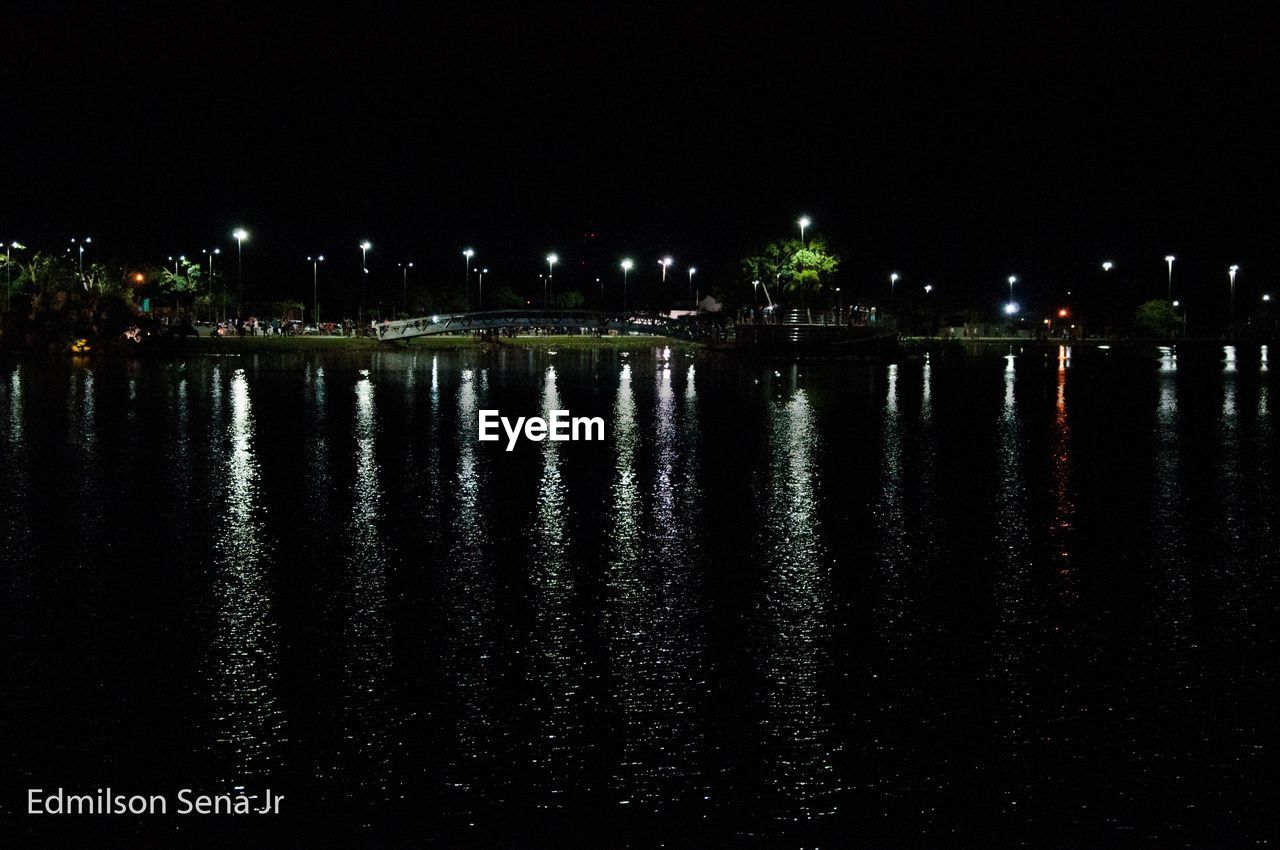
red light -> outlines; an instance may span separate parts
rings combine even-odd
[[[1058,318],[1067,318],[1069,315],[1069,310],[1065,308],[1061,308],[1058,312]]]

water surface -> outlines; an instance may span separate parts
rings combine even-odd
[[[522,351],[193,357],[185,361],[21,360],[0,363],[0,671],[4,682],[2,831],[80,830],[90,835],[238,834],[492,843],[970,844],[990,840],[1073,845],[1245,841],[1270,833],[1276,800],[1262,780],[1276,754],[1276,448],[1265,347],[1181,351],[1029,347],[901,359],[898,363],[759,362],[677,351]],[[35,823],[21,813],[27,787],[110,787],[133,794],[268,787],[286,795],[285,814],[269,825],[187,820]],[[482,407],[527,417],[562,408],[606,419],[604,443],[477,443],[474,418]]]

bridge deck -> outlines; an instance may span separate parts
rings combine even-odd
[[[445,314],[385,322],[375,327],[376,339],[388,342],[410,339],[415,337],[491,331],[540,329],[603,333],[611,331],[681,338],[691,338],[689,324],[650,314],[630,313],[610,313],[576,310],[501,310]]]

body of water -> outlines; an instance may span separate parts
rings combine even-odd
[[[480,351],[190,357],[185,361],[26,359],[0,362],[0,677],[3,683],[1,833],[89,837],[273,837],[457,844],[956,845],[1024,841],[1034,846],[1241,844],[1273,834],[1277,799],[1266,781],[1277,748],[1277,452],[1266,347],[1108,350],[1030,346],[906,358],[896,363],[765,363],[689,351]],[[84,793],[107,787],[129,795],[271,789],[287,798],[271,819],[26,816],[28,787]],[[478,410],[524,417],[561,409],[606,420],[604,442],[477,443]]]

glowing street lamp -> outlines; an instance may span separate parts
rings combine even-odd
[[[693,298],[692,279],[693,276],[697,271],[695,267],[690,267],[688,270],[689,296],[694,309],[696,309],[696,302]]]
[[[890,312],[893,312],[894,296],[896,283],[900,276],[896,271],[890,274],[891,291],[890,308]]]
[[[488,273],[488,268],[483,268],[479,270],[479,294],[478,307],[483,307],[483,276]]]
[[[548,265],[548,272],[546,285],[544,288],[544,309],[549,306],[549,295],[552,285],[553,267],[559,260],[558,255],[554,253],[550,253],[545,258]]]
[[[1172,270],[1173,264],[1176,259],[1174,255],[1166,255],[1164,259],[1168,267],[1168,296],[1170,301],[1172,301]]]
[[[1110,261],[1104,261],[1101,265],[1104,272],[1110,271],[1113,267],[1113,263]]]
[[[202,253],[208,255],[208,274],[209,280],[207,290],[210,300],[211,311],[210,316],[211,319],[215,317],[212,307],[212,291],[213,269],[213,261],[214,255],[220,254],[220,248],[214,248],[212,249],[202,249]]]
[[[307,261],[312,263],[313,267],[313,321],[318,333],[319,329],[318,302],[318,264],[325,259],[323,255],[318,255],[314,257],[308,256]],[[304,326],[305,324],[305,315],[304,317]]]
[[[469,310],[469,265],[470,259],[474,256],[475,252],[472,248],[463,249],[464,263],[464,303],[467,310]]]
[[[408,313],[407,306],[407,275],[408,269],[414,267],[414,263],[411,261],[407,263],[399,263],[398,266],[402,268],[402,306],[406,313]]]
[[[667,256],[658,261],[662,267],[662,282],[665,283],[667,271],[668,267],[674,263],[673,259],[669,256]]]
[[[367,252],[373,247],[370,241],[366,239],[362,241],[359,245],[362,252],[362,276],[361,274],[362,287],[358,318],[362,325],[366,299],[367,281],[369,271],[367,267]]]
[[[627,258],[621,261],[620,265],[623,272],[624,294],[624,313],[627,309],[627,276],[629,271],[633,268],[634,264],[633,259]]]
[[[1016,314],[1019,310],[1019,306],[1014,302],[1010,301],[1004,307],[1004,311],[1006,314],[1011,316]]]
[[[241,228],[237,228],[231,235],[237,240],[237,254],[238,262],[237,281],[238,285],[237,304],[237,312],[241,312],[241,305],[243,293],[243,276],[242,253],[242,245],[249,235],[245,229]]]
[[[811,219],[807,216],[802,216],[797,222],[800,229],[800,238],[803,248],[805,245],[805,230],[811,225]]]
[[[1010,275],[1007,279],[1009,286],[1009,297],[1010,303],[1012,303],[1013,293],[1013,286],[1017,281],[1017,277],[1014,275]]]
[[[927,295],[932,292],[933,288],[932,284],[926,284],[924,287],[924,291]]]
[[[1230,283],[1230,330],[1233,337],[1235,330],[1235,309],[1234,305],[1235,295],[1235,281],[1237,273],[1239,269],[1239,265],[1230,265],[1228,272]]]
[[[10,309],[12,274],[12,259],[11,254],[13,250],[22,250],[26,248],[15,240],[9,244],[5,257],[6,272],[7,276],[6,285],[6,314]]]
[[[70,239],[71,244],[78,246],[78,275],[85,290],[89,289],[85,281],[83,273],[83,256],[85,249],[85,245],[92,243],[91,237],[85,237],[78,240],[74,238]]]

